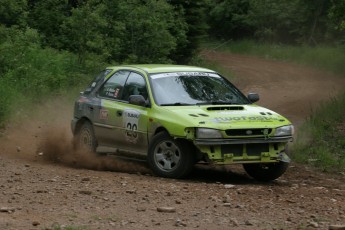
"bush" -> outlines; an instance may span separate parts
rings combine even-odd
[[[40,44],[40,38],[36,30],[28,28],[24,30],[20,30],[14,27],[10,28],[0,27],[0,96],[0,124],[4,124],[9,117],[13,108],[19,108],[25,99],[25,103],[30,102],[36,102],[49,95],[55,94],[74,86],[89,81],[89,77],[85,77],[84,70],[78,63],[77,56],[66,51],[59,51],[49,48],[42,48]],[[94,71],[90,67],[87,71]]]

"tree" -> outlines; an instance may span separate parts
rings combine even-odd
[[[250,3],[250,7],[249,16],[252,24],[255,28],[255,36],[260,40],[271,42],[276,42],[293,43],[297,41],[300,35],[300,28],[304,21],[305,8],[301,6],[299,0],[284,0],[280,1],[276,0],[251,0]]]
[[[15,0],[17,1],[11,0],[2,0],[0,6],[0,24],[2,24],[9,27],[15,25],[23,27],[26,25],[27,15],[27,0]]]
[[[185,39],[185,23],[176,18],[172,7],[163,0],[149,0],[145,1],[137,0],[133,0],[129,1],[123,1],[119,4],[117,13],[114,21],[121,22],[125,30],[121,32],[122,37],[120,37],[122,41],[121,53],[117,54],[119,59],[126,62],[149,63],[170,62],[169,55],[176,50],[177,44]]]
[[[328,16],[331,22],[333,27],[341,37],[342,42],[344,42],[345,34],[345,13],[344,15],[345,9],[345,1],[341,0],[343,1],[332,1],[331,6],[328,12]]]
[[[252,36],[254,32],[252,24],[250,20],[249,14],[250,6],[250,0],[227,0],[223,1],[214,1],[211,6],[210,13],[209,21],[210,25],[210,33],[212,37],[220,38],[225,39],[240,39]]]
[[[174,7],[175,13],[175,17],[179,19],[176,25],[180,25],[180,27],[184,27],[183,21],[185,21],[187,28],[186,39],[183,38],[177,41],[177,49],[169,56],[178,63],[188,63],[191,59],[197,52],[201,42],[202,38],[206,37],[208,26],[207,22],[208,18],[207,15],[207,11],[209,8],[209,4],[208,0],[191,1],[189,0],[167,0]],[[180,34],[175,32],[174,32],[174,34]]]
[[[301,42],[306,43],[310,45],[317,45],[318,43],[326,41],[330,37],[332,37],[332,29],[330,26],[330,22],[328,18],[328,11],[330,7],[330,0],[316,0],[312,1],[308,0],[299,0],[299,6],[305,9],[303,14],[304,18],[304,22],[300,29],[301,34]]]
[[[68,1],[46,0],[34,0],[36,1],[31,0],[29,3],[29,26],[38,30],[41,35],[43,36],[45,45],[50,46],[56,48],[62,48],[60,42],[61,26],[66,18],[67,18],[71,15],[71,11],[72,7],[69,5]]]
[[[105,46],[104,36],[107,26],[107,22],[105,18],[101,17],[102,13],[102,5],[94,5],[87,3],[71,10],[71,16],[67,17],[62,23],[60,28],[61,34],[59,38],[63,48],[71,51],[78,54],[79,62],[83,63],[87,55],[91,53],[101,55],[105,57],[109,56],[109,52],[107,50],[108,47]]]

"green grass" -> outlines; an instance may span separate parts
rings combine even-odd
[[[66,226],[55,224],[50,228],[45,228],[41,230],[87,230],[90,228],[83,226]]]
[[[340,96],[329,101],[321,105],[319,109],[313,113],[299,129],[298,136],[292,148],[293,158],[294,160],[317,167],[323,171],[330,172],[338,172],[345,173],[345,121],[344,117],[345,111],[345,93]]]
[[[327,172],[336,172],[345,173],[345,93],[337,97],[323,103],[299,128],[297,137],[291,149],[292,159],[295,161],[313,166],[320,170]],[[338,74],[340,76],[345,77],[345,46],[327,46],[325,45],[316,47],[304,46],[293,46],[277,44],[269,44],[257,43],[253,41],[240,41],[236,42],[230,41],[221,42],[217,41],[209,41],[204,44],[204,48],[211,49],[218,51],[257,56],[269,59],[281,60],[299,64]]]
[[[279,44],[258,43],[250,40],[244,40],[235,42],[231,41],[220,42],[218,41],[211,41],[204,43],[204,47],[210,49],[241,54],[252,55],[262,57],[269,59],[273,59],[287,61],[296,63],[331,72],[344,76],[345,76],[345,46],[331,46],[323,45],[315,47],[305,46],[307,45],[295,46]]]

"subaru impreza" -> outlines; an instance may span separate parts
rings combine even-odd
[[[96,152],[105,147],[112,150],[116,154],[124,156],[128,155],[146,159],[149,166],[156,175],[171,178],[183,178],[192,170],[194,165],[199,162],[216,165],[242,164],[246,172],[252,177],[261,181],[270,181],[279,177],[287,170],[290,159],[287,152],[287,144],[293,140],[294,128],[288,119],[270,110],[254,104],[259,100],[259,95],[255,93],[250,93],[246,96],[227,79],[215,71],[206,68],[176,65],[125,65],[105,68],[80,95],[75,103],[74,116],[71,123],[72,131],[78,146],[91,152]]]

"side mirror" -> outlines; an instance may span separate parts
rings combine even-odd
[[[260,98],[258,94],[256,93],[249,93],[247,97],[249,100],[249,101],[253,103],[259,101]]]
[[[141,95],[130,95],[129,98],[129,103],[132,104],[140,106],[146,107],[147,105],[145,98]]]

